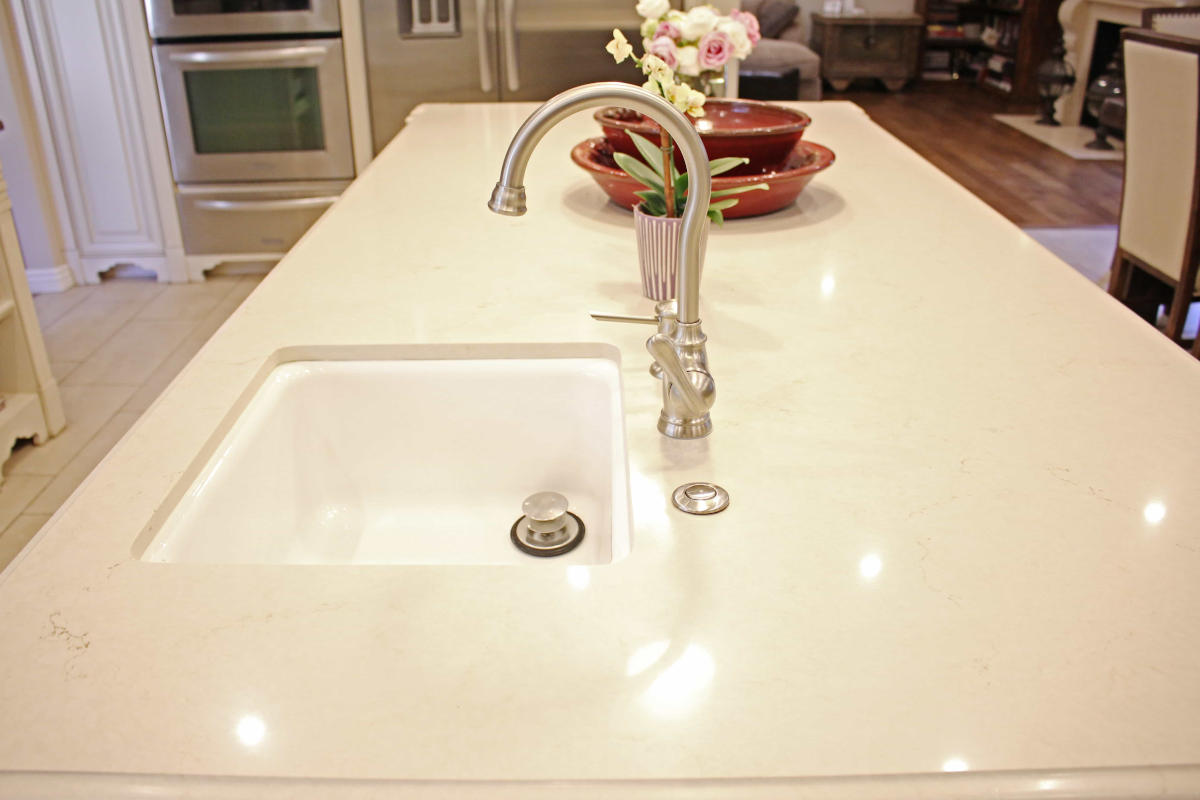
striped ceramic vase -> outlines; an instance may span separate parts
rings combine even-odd
[[[648,216],[637,207],[634,211],[637,245],[643,292],[646,297],[658,301],[672,299],[676,297],[676,279],[682,219]],[[710,220],[704,218],[705,232],[701,240],[701,267],[702,271]]]

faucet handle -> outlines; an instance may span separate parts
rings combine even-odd
[[[669,333],[673,330],[677,315],[676,301],[672,299],[656,303],[654,316],[626,315],[609,314],[593,312],[589,315],[594,319],[601,321],[630,323],[653,324],[659,326],[660,332]]]
[[[599,321],[648,324],[657,325],[657,334],[667,336],[673,335],[677,326],[677,306],[675,299],[656,302],[655,317],[607,314],[592,312],[589,316]],[[660,380],[663,376],[663,371],[657,360],[652,360],[648,372],[654,377]]]
[[[591,312],[590,316],[597,321],[650,324],[651,325],[658,325],[659,321],[658,317],[610,314]]]

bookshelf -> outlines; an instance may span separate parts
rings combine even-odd
[[[1019,105],[1035,104],[1037,100],[1036,68],[1049,54],[1058,30],[1056,16],[1060,0],[917,0],[917,11],[925,20],[926,28],[922,44],[922,78],[930,80],[968,80]]]

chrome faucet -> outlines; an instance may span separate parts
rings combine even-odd
[[[524,174],[529,158],[544,134],[561,120],[581,110],[597,106],[615,104],[641,112],[658,122],[679,146],[690,181],[682,222],[677,281],[677,311],[674,315],[661,303],[654,318],[620,317],[609,315],[592,315],[601,320],[656,323],[660,330],[647,341],[647,348],[659,369],[654,371],[663,380],[663,406],[657,429],[668,437],[683,439],[703,438],[713,430],[709,411],[715,399],[715,384],[708,368],[705,341],[699,318],[700,254],[711,190],[707,153],[693,125],[665,99],[628,83],[608,82],[583,85],[556,95],[536,110],[517,131],[507,152],[488,206],[495,213],[516,216],[526,213]]]

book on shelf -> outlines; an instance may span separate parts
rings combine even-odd
[[[926,26],[926,34],[929,39],[960,39],[965,38],[965,33],[962,25],[953,25],[931,24]]]

